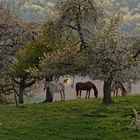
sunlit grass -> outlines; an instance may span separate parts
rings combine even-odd
[[[139,114],[140,112],[140,96],[136,96],[122,97],[116,98],[114,103],[110,105],[106,105],[102,104],[102,98],[96,99],[95,98],[86,100],[85,99],[61,102],[57,102],[45,104],[42,103],[38,104],[29,104],[21,105],[18,109],[14,106],[4,106],[0,107],[0,139],[5,140],[65,140],[140,140],[140,131],[129,130],[127,127],[131,121],[127,116],[133,116],[132,108],[136,108]]]

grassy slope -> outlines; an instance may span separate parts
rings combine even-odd
[[[120,97],[117,99],[115,99],[115,103],[111,105],[105,105],[101,104],[101,99],[95,99],[95,98],[87,100],[82,100],[82,99],[70,101],[62,102],[58,102],[46,104],[37,104],[20,106],[18,109],[14,106],[6,106],[0,107],[0,122],[2,123],[0,126],[0,139],[3,140],[140,140],[140,132],[138,131],[130,130],[126,127],[130,124],[131,120],[126,117],[130,115],[133,115],[132,108],[136,108],[140,114],[140,96],[130,96],[128,97]]]

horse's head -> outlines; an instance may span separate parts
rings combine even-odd
[[[95,97],[98,98],[98,91],[97,91],[95,92],[94,93]]]
[[[72,82],[70,78],[66,78],[63,80],[63,84],[66,86],[70,85],[71,83],[72,85]]]
[[[97,99],[98,97],[98,90],[96,86],[92,83],[92,87],[94,91],[94,95]]]

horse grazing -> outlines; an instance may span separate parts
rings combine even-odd
[[[111,89],[113,93],[113,97],[117,96],[116,97],[118,96],[119,88],[121,90],[121,94],[122,96],[126,96],[127,94],[127,92],[125,88],[121,82],[113,82],[111,88]]]
[[[98,91],[96,87],[92,82],[88,81],[87,82],[83,83],[85,82],[80,82],[76,83],[76,94],[77,98],[79,95],[81,98],[81,92],[82,90],[86,90],[87,92],[86,93],[86,97],[84,98],[90,98],[90,92],[93,87],[94,93],[94,95],[97,99],[98,95]]]
[[[64,101],[65,99],[65,85],[62,83],[57,83],[50,81],[45,81],[44,86],[44,91],[46,89],[47,92],[48,88],[51,95],[53,99],[54,95],[54,93],[55,93],[59,92],[61,97],[61,101]]]

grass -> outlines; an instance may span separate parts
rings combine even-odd
[[[40,103],[36,104],[28,104],[22,105],[18,108],[12,105],[8,106],[4,106],[0,107],[0,139],[3,140],[63,140],[140,140],[140,131],[136,131],[128,129],[127,126],[129,126],[131,119],[126,118],[130,115],[133,116],[132,108],[136,108],[139,114],[140,112],[140,96],[136,95],[137,96],[121,97],[115,99],[115,103],[110,105],[105,105],[101,103],[102,99],[101,98],[97,99],[93,98],[94,99],[81,99],[70,101],[49,103],[47,104]]]

